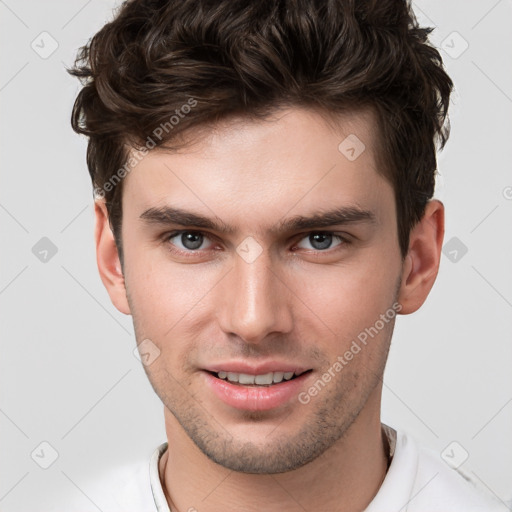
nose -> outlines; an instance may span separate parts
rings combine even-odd
[[[271,334],[288,333],[292,331],[292,317],[291,306],[292,294],[279,275],[280,273],[265,250],[254,261],[248,262],[237,254],[234,258],[234,265],[232,269],[221,282],[219,289],[217,316],[221,329],[228,334],[235,335],[247,343],[258,344]]]

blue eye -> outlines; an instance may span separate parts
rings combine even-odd
[[[203,232],[187,230],[171,232],[165,236],[165,241],[171,251],[184,256],[199,256],[204,257],[206,250],[215,248],[215,242]],[[350,244],[350,240],[348,240],[343,236],[328,232],[311,232],[302,238],[294,247],[317,252],[326,252],[330,249]]]
[[[298,247],[306,249],[312,249],[320,251],[323,251],[332,247],[335,247],[346,241],[342,237],[326,232],[316,232],[310,234],[301,241],[297,246]],[[302,244],[304,240],[310,243],[310,247],[304,247]],[[337,244],[333,245],[333,239],[337,239],[339,241]]]
[[[188,251],[195,251],[201,248],[205,240],[209,239],[203,234],[199,232],[189,231],[180,231],[182,232],[173,233],[169,235],[168,240],[170,243],[178,247],[178,249]]]

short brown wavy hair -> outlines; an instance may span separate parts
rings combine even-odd
[[[380,172],[392,183],[395,192],[399,245],[403,256],[407,255],[410,231],[423,215],[426,203],[433,196],[436,170],[436,147],[443,148],[450,132],[447,113],[453,83],[444,69],[440,54],[427,40],[432,29],[419,27],[409,2],[400,0],[128,0],[122,4],[113,21],[109,22],[79,51],[71,74],[81,79],[83,86],[76,99],[72,114],[72,128],[88,137],[87,163],[94,189],[105,197],[110,222],[122,260],[121,221],[122,178],[125,174],[129,149],[162,145],[172,147],[182,134],[230,116],[265,117],[277,109],[288,106],[313,108],[330,116],[360,107],[370,107],[376,115],[378,126]]]

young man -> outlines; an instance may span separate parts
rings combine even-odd
[[[97,260],[101,277],[117,310],[132,315],[137,341],[148,378],[164,405],[167,441],[156,450],[149,464],[100,482],[91,500],[103,511],[289,511],[384,512],[499,511],[503,508],[403,432],[380,424],[382,379],[396,315],[413,313],[423,304],[437,276],[444,229],[443,205],[433,198],[437,144],[442,148],[449,134],[444,126],[452,85],[437,51],[427,42],[428,29],[419,28],[407,3],[399,1],[312,0],[308,1],[132,0],[82,49],[73,72],[85,83],[74,105],[73,129],[89,137],[88,164],[95,192]]]

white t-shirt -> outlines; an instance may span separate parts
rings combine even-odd
[[[446,464],[435,451],[420,446],[412,437],[401,431],[396,431],[386,426],[382,426],[388,438],[393,457],[386,476],[379,491],[364,512],[507,512],[509,508],[479,488],[464,475]],[[52,508],[51,512],[97,512],[98,508],[104,512],[170,512],[160,481],[158,465],[160,457],[166,450],[168,443],[163,443],[153,452],[148,465],[147,461],[120,468],[110,472],[85,487],[87,499],[82,496],[80,504],[65,503],[65,508]]]

